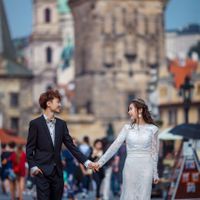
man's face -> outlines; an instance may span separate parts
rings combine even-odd
[[[50,110],[55,113],[60,113],[61,109],[61,103],[59,99],[58,98],[54,98],[53,100],[47,102],[47,105]]]

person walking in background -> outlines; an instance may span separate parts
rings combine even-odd
[[[74,200],[75,198],[75,183],[74,176],[76,168],[76,161],[75,159],[70,152],[66,149],[65,148],[62,152],[63,171],[64,172],[66,173],[66,177],[64,176],[66,179],[66,186],[65,195],[68,199],[69,200]]]
[[[1,144],[1,176],[2,186],[1,184],[3,194],[7,194],[8,192],[8,188],[6,186],[8,182],[8,177],[9,169],[13,168],[12,167],[11,162],[8,161],[8,157],[9,158],[11,153],[6,149],[6,144]]]
[[[66,144],[65,145],[75,158],[89,168],[93,168],[95,164],[88,160],[88,158],[79,151],[79,150],[74,144],[67,127],[66,122],[54,116],[56,113],[60,113],[61,109],[61,96],[57,90],[48,90],[40,95],[39,102],[40,106],[43,110],[43,114],[39,117],[31,121],[29,125],[29,130],[26,148],[27,159],[29,166],[31,169],[31,174],[36,177],[37,199],[40,200],[61,200],[64,186],[62,166],[61,157],[61,151],[62,143]]]
[[[111,184],[112,168],[112,159],[110,159],[110,161],[106,162],[104,166],[105,176],[103,180],[102,187],[103,185],[102,190],[103,200],[110,200],[111,188]],[[111,145],[110,141],[106,138],[103,138],[102,140],[103,148],[103,152],[107,152],[106,151],[109,147]]]
[[[23,200],[23,194],[25,182],[26,168],[25,166],[26,162],[26,155],[24,151],[23,150],[23,145],[18,145],[16,152],[13,152],[11,155],[10,159],[12,163],[12,167],[13,171],[14,172],[16,176],[16,180],[15,183],[16,184],[15,188],[17,189],[18,193],[18,198],[19,200]]]
[[[93,174],[93,178],[96,184],[96,200],[100,200],[100,190],[102,181],[105,175],[104,173],[105,173],[103,168],[102,168],[98,171],[100,172],[94,172]],[[94,141],[93,150],[91,157],[92,162],[93,161],[95,161],[99,160],[99,159],[103,154],[103,145],[101,140],[99,139],[98,139]]]
[[[131,123],[129,124],[125,124],[117,138],[108,149],[106,152],[99,160],[96,164],[96,171],[100,168],[116,153],[125,140],[126,141],[127,151],[127,155],[123,171],[123,180],[122,191],[121,195],[120,200],[128,200],[132,199],[143,200],[151,200],[152,179],[155,185],[159,181],[157,169],[159,144],[158,139],[158,128],[152,118],[148,109],[148,107],[144,101],[144,100],[138,98],[131,101],[128,110],[128,114],[130,115]]]
[[[91,170],[89,169],[85,169],[85,168],[81,163],[80,166],[83,176],[81,181],[82,193],[82,198],[86,198],[89,191],[90,184],[91,180]],[[88,158],[92,157],[91,156],[92,150],[91,144],[90,146],[90,141],[88,136],[84,136],[83,139],[82,143],[79,146],[79,150]]]
[[[115,155],[112,163],[112,168],[111,183],[111,189],[114,196],[115,197],[117,197],[120,193],[120,184],[119,169],[119,165],[120,157],[117,155]]]
[[[16,194],[16,174],[14,173],[11,159],[11,156],[15,151],[16,144],[13,142],[12,142],[8,144],[8,148],[6,152],[7,152],[5,157],[4,158],[3,163],[6,164],[6,173],[9,181],[9,185],[10,193],[11,200],[15,200]]]
[[[83,139],[82,143],[79,145],[79,149],[85,156],[89,158],[90,157],[92,152],[92,148],[90,144],[90,140],[88,136],[84,136]]]

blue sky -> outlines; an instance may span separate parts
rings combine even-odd
[[[183,27],[190,23],[199,23],[200,25],[200,0],[169,0],[168,6],[167,6],[165,14],[165,29],[169,30],[170,29],[174,29]],[[9,23],[12,36],[14,38],[30,35],[32,31],[32,0],[4,0],[5,5]]]

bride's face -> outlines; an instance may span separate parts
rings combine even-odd
[[[129,105],[129,108],[128,113],[130,117],[131,121],[135,121],[137,118],[137,110],[133,103]]]

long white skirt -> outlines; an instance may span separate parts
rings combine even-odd
[[[133,153],[135,154],[129,154],[126,159],[123,171],[123,175],[122,192],[120,199],[121,200],[150,200],[151,198],[152,183],[153,175],[153,162],[152,158],[150,154],[137,154]]]

